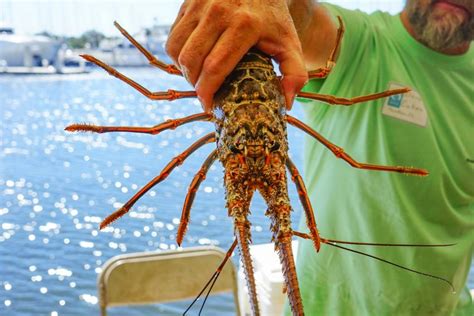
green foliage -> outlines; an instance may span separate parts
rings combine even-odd
[[[72,37],[66,38],[65,43],[66,41],[67,46],[73,49],[84,48],[86,45],[87,41],[81,36],[82,37]]]
[[[45,31],[35,34],[50,38],[56,40],[61,40],[65,42],[68,46],[73,49],[88,48],[97,48],[102,40],[107,37],[103,34],[94,30],[89,30],[84,33],[78,37],[62,37]]]
[[[93,30],[89,30],[82,34],[80,38],[83,40],[87,43],[89,43],[91,48],[98,48],[99,45],[102,40],[106,38],[103,34],[97,31]]]
[[[62,38],[61,37],[57,35],[51,33],[47,31],[43,31],[34,35],[38,35],[46,37],[54,40],[58,40]]]

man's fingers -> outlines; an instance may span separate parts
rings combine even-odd
[[[218,40],[212,50],[206,58],[203,65],[195,87],[198,96],[203,105],[204,110],[208,111],[212,110],[213,96],[214,94],[222,84],[226,78],[249,49],[256,43],[258,36],[257,32],[249,33],[240,27],[236,27],[231,29],[227,29]]]
[[[168,55],[178,67],[179,66],[178,59],[182,49],[189,37],[198,25],[198,17],[185,17],[178,18],[169,34],[168,39],[166,43],[166,51]]]
[[[308,80],[308,74],[304,62],[302,55],[298,49],[294,49],[296,50],[285,51],[280,54],[275,56],[275,58],[279,64],[280,71],[282,75],[282,86],[285,96],[287,109],[291,109],[295,95],[301,90]]]
[[[190,36],[182,48],[178,58],[178,64],[189,82],[193,85],[195,85],[202,68],[205,59],[215,45],[222,33],[223,26],[212,22],[207,18],[201,21],[197,27]],[[215,20],[215,17],[211,18]]]
[[[285,96],[287,109],[291,109],[294,98],[308,80],[308,76],[304,60],[300,41],[288,9],[286,7],[281,9],[281,15],[278,23],[275,23],[265,36],[259,42],[257,47],[264,52],[272,56],[279,65],[279,68],[283,78],[281,83]]]
[[[187,9],[188,3],[189,2],[185,1],[184,2],[181,6],[178,13],[176,18],[172,25],[171,26],[169,33],[171,33],[175,27],[180,21],[183,17],[184,16]]]
[[[264,0],[256,1],[245,0],[233,1],[205,0],[186,0],[181,9],[170,33],[166,46],[166,50],[175,63],[181,70],[191,84],[195,85],[196,92],[206,111],[212,110],[213,96],[224,81],[226,77],[250,48],[254,46],[271,56],[280,64],[280,70],[283,76],[282,82],[287,108],[290,108],[295,94],[299,92],[307,80],[307,74],[304,64],[299,40],[292,20],[285,1],[281,0],[268,3]]]

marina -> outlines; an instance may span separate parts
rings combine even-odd
[[[138,67],[148,65],[148,60],[131,44],[124,37],[105,38],[98,43],[98,47],[94,48],[87,44],[85,48],[77,49],[70,49],[63,40],[55,39],[42,35],[17,35],[14,28],[0,24],[0,74],[76,74],[89,72],[92,66],[78,55],[85,54],[94,55],[111,66],[120,67]],[[133,36],[158,58],[169,61],[165,53],[164,46],[169,31],[170,25],[153,25],[147,28],[143,28]]]
[[[83,73],[88,71],[85,66],[85,62],[81,60],[69,49],[59,41],[40,35],[17,35],[12,27],[4,26],[0,26],[0,74],[62,74]]]

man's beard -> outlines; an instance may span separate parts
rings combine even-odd
[[[453,12],[442,12],[434,8],[434,0],[429,1],[417,0],[408,0],[406,8],[407,14],[410,22],[416,35],[420,41],[429,47],[435,50],[440,51],[453,48],[458,46],[464,42],[468,42],[474,40],[474,19],[472,15],[467,20],[462,16]],[[464,0],[467,8],[471,0]],[[464,1],[457,1],[462,5]]]

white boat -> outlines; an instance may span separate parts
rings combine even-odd
[[[5,25],[0,25],[0,73],[39,73],[43,74],[52,73],[76,73],[85,71],[85,65],[83,64],[78,67],[65,67],[64,62],[65,53],[62,44],[59,40],[55,40],[45,36],[37,35],[22,35],[16,34],[13,28]]]
[[[0,59],[9,66],[15,66],[34,67],[47,66],[53,64],[60,46],[60,43],[44,36],[40,36],[36,35],[32,36],[26,35],[19,35],[15,34],[14,29],[7,26],[0,26]]]

